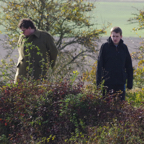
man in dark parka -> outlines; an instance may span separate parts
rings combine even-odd
[[[47,32],[36,29],[35,25],[34,24],[30,19],[25,18],[21,20],[20,21],[18,26],[24,34],[20,35],[18,42],[18,48],[19,56],[17,64],[17,69],[14,82],[15,84],[18,80],[19,76],[26,77],[30,76],[34,79],[36,80],[41,78],[45,78],[46,74],[46,63],[49,62],[49,63],[52,68],[54,67],[57,55],[58,52],[54,43],[54,40],[52,36],[48,33]]]
[[[122,91],[122,92],[121,96],[120,94],[121,100],[125,100],[125,84],[127,79],[127,87],[128,89],[132,89],[133,83],[133,70],[131,57],[128,50],[127,46],[123,43],[122,36],[122,32],[121,28],[117,27],[113,27],[111,30],[111,34],[107,42],[103,44],[102,45],[99,54],[98,58],[96,76],[96,82],[98,87],[102,81],[103,79],[104,81],[104,86],[108,87],[107,88],[107,93],[115,93],[118,91]],[[105,95],[104,91],[103,94],[104,95]]]

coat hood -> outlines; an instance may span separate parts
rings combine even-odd
[[[109,44],[115,45],[114,44],[112,40],[110,36],[107,40]],[[120,44],[124,44],[122,43],[124,42],[121,38],[120,41],[118,45]]]

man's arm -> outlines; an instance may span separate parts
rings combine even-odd
[[[125,68],[126,66],[127,80],[127,87],[128,89],[132,89],[133,85],[133,70],[131,57],[129,53],[128,48],[127,49],[127,55],[126,60],[126,64]]]
[[[53,68],[54,67],[57,56],[58,52],[56,47],[54,41],[53,37],[49,34],[48,35],[47,43],[48,51],[50,58],[51,67]]]
[[[22,44],[23,39],[23,35],[20,35],[19,37],[19,41],[18,39],[17,45],[19,56],[17,64],[18,67],[20,61],[24,58],[24,53],[22,48],[24,47]]]
[[[97,86],[101,83],[102,79],[102,75],[103,65],[103,50],[104,44],[103,44],[100,49],[99,56],[98,57],[97,64],[96,77],[96,82]]]

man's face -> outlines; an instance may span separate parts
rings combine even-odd
[[[121,41],[119,40],[123,37],[119,34],[121,33],[117,33],[113,32],[111,34],[111,38],[114,44],[117,45],[119,45],[117,44]]]
[[[22,26],[21,31],[23,31],[23,34],[26,36],[30,36],[31,34],[31,27],[30,27],[27,29],[23,27]]]

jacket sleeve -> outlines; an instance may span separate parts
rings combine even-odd
[[[96,82],[97,86],[101,83],[102,79],[103,65],[103,52],[104,44],[103,44],[100,49],[98,57],[97,64],[96,77]]]
[[[48,51],[50,58],[51,67],[53,68],[55,64],[58,52],[58,51],[55,45],[53,37],[49,34],[48,33],[48,38],[47,43]]]
[[[127,49],[127,54],[125,66],[127,75],[127,87],[128,89],[132,89],[133,85],[133,70],[131,57],[129,53],[128,48]]]
[[[21,60],[22,61],[24,58],[24,53],[22,47],[24,47],[22,44],[23,39],[24,39],[23,35],[20,35],[17,45],[19,56],[17,63],[16,67],[17,65],[17,68]]]

